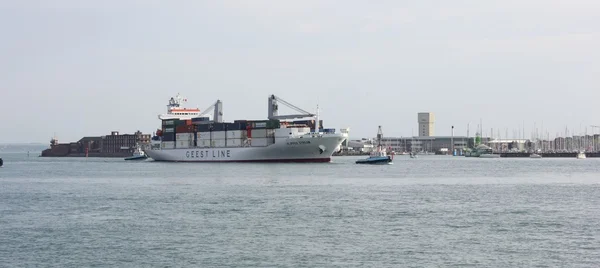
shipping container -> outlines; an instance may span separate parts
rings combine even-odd
[[[315,120],[296,120],[298,121],[293,121],[293,124],[300,124],[305,125],[313,129],[315,128]],[[323,126],[323,120],[319,120],[320,124],[320,128],[324,127]]]
[[[185,120],[185,125],[192,125],[192,123],[191,119],[187,119],[189,120]]]
[[[263,129],[267,128],[267,122],[256,122],[254,123],[253,124],[253,128],[258,129]]]
[[[235,122],[233,123],[226,123],[226,130],[245,130],[247,127],[247,123],[243,122]]]
[[[212,131],[225,131],[226,129],[226,123],[213,123],[212,126]]]
[[[324,131],[322,132],[326,133],[330,133],[334,134],[336,130],[332,128],[327,128],[322,130]]]
[[[176,126],[185,125],[186,123],[186,121],[185,120],[173,119],[166,119],[168,120],[163,120],[162,123],[163,126]]]
[[[188,148],[192,147],[192,142],[188,140],[177,140],[176,143],[176,148]]]
[[[246,138],[247,136],[247,130],[236,130],[232,131],[227,131],[226,136],[227,139],[231,139],[229,138],[235,139]]]
[[[176,139],[175,133],[164,133],[163,138],[162,136],[162,141],[175,141]]]
[[[240,139],[238,138],[236,139],[227,139],[226,142],[226,147],[241,147],[241,146],[243,143],[244,139]]]
[[[194,133],[176,133],[176,140],[178,141],[182,140],[189,141],[193,140],[193,137]]]
[[[212,128],[212,123],[210,124],[201,124],[197,125],[197,131],[200,132],[207,132],[211,130]]]
[[[200,140],[210,140],[211,138],[211,132],[197,132],[197,139]]]
[[[192,133],[196,131],[196,126],[194,125],[181,125],[176,127],[176,133]]]
[[[252,129],[251,132],[251,137],[254,138],[263,138],[267,137],[267,129]]]
[[[197,143],[197,147],[210,147],[211,142],[209,141],[211,140],[198,140]]]
[[[196,117],[191,119],[193,123],[194,122],[205,122],[209,121],[209,117]]]
[[[280,125],[280,120],[273,119],[275,120],[269,120],[267,123],[267,128],[271,129],[275,129],[280,128],[281,124]]]
[[[225,139],[226,137],[226,131],[213,131],[212,134],[212,139]]]
[[[163,132],[166,134],[167,133],[175,133],[175,129],[173,128],[165,128]]]
[[[226,140],[224,139],[215,139],[211,140],[211,147],[225,147],[226,143]]]
[[[270,143],[267,141],[271,138],[252,138],[250,142],[250,143],[252,147],[257,147],[266,146]]]
[[[275,137],[288,137],[292,134],[292,130],[288,128],[279,128],[274,130],[275,132]]]
[[[173,141],[168,141],[166,142],[164,141],[161,143],[162,149],[174,149],[175,146],[175,142]]]

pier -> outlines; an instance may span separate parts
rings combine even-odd
[[[544,153],[539,153],[537,154],[541,156],[544,158],[574,158],[578,155],[577,154],[576,152],[548,152]],[[512,152],[508,153],[499,153],[501,157],[506,157],[510,158],[519,157],[528,157],[532,154],[531,153],[521,152]],[[586,157],[600,157],[600,152],[586,152]]]

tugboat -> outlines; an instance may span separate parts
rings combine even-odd
[[[123,160],[142,160],[147,159],[147,155],[146,155],[138,144],[137,146],[136,144],[136,148],[132,156],[128,157],[127,157]]]
[[[381,141],[383,135],[382,133],[381,126],[379,126],[377,137],[378,142],[377,149],[371,153],[369,157],[365,159],[361,159],[356,161],[356,164],[388,164],[392,162],[393,157],[389,155],[387,155],[386,151],[382,148]]]

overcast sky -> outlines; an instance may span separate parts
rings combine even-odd
[[[455,126],[455,135],[464,135],[470,122],[472,136],[481,118],[487,135],[491,127],[511,136],[525,123],[527,137],[536,122],[538,129],[542,123],[552,136],[568,127],[572,130],[593,132],[590,125],[600,125],[600,1],[511,0],[493,1],[210,1],[81,1],[77,0],[31,1],[6,1],[0,1],[0,107],[2,128],[0,142],[47,142],[55,132],[61,142],[75,141],[83,136],[104,135],[113,130],[130,133],[138,129],[150,133],[161,125],[156,115],[164,112],[169,98],[179,92],[188,98],[190,105],[204,109],[218,99],[223,101],[225,120],[246,119],[264,119],[267,115],[267,96],[274,94],[306,110],[315,111],[318,102],[325,127],[350,127],[352,138],[375,137],[378,125],[382,125],[385,137],[417,135],[417,113],[428,111],[436,114],[435,135],[450,135],[451,124]]]

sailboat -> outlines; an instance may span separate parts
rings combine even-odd
[[[356,164],[387,164],[391,163],[393,158],[391,157],[394,156],[387,155],[387,153],[381,144],[381,140],[383,136],[381,128],[381,126],[379,126],[377,137],[377,149],[372,152],[371,152],[369,157],[365,159],[360,159],[356,161]]]

